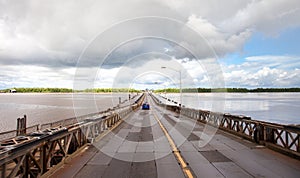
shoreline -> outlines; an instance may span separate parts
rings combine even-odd
[[[9,95],[26,94],[120,94],[126,94],[131,93],[135,94],[138,92],[19,92],[13,93],[5,92],[1,93],[0,91],[0,95]],[[267,92],[269,91],[257,92],[233,92],[230,91],[226,92],[181,92],[184,94],[202,94],[219,93],[238,93],[242,94],[261,93],[269,93],[267,94],[274,93],[300,93],[300,91],[275,91]],[[180,92],[153,92],[156,94],[180,94]],[[143,92],[139,92],[137,93],[141,93]]]
[[[70,92],[21,92],[23,93],[19,92],[15,92],[17,93],[0,93],[0,95],[11,95],[26,94],[126,94],[131,93],[136,94],[136,92],[74,92],[76,93]]]

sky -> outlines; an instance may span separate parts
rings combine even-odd
[[[265,88],[300,87],[300,5],[299,0],[228,0],[223,2],[216,0],[182,0],[102,0],[98,1],[90,0],[83,1],[67,0],[62,1],[54,0],[29,0],[25,1],[11,0],[0,0],[0,89],[16,87],[57,87],[78,89],[91,88],[132,87],[137,89],[179,87],[181,82],[182,87],[222,87]]]

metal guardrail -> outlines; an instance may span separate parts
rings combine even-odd
[[[223,130],[239,136],[246,139],[268,147],[274,150],[290,156],[300,159],[300,127],[291,125],[284,125],[278,124],[255,120],[253,120],[249,117],[245,116],[240,116],[220,113],[203,110],[199,110],[171,105],[167,105],[161,102],[158,98],[151,94],[154,101],[159,105],[169,110],[176,112],[193,119],[197,120],[197,121],[217,127]]]
[[[32,132],[49,128],[60,126],[69,126],[77,123],[87,118],[94,117],[92,116],[98,115],[99,118],[99,116],[109,112],[110,111],[114,110],[114,108],[123,108],[118,106],[111,109],[107,109],[107,110],[96,113],[94,113],[77,117],[70,118],[53,122],[51,122],[43,124],[38,124],[28,127],[21,129],[12,130],[3,132],[0,133],[0,141],[8,139],[13,138],[19,135],[25,135]],[[133,96],[131,99],[132,100],[139,96],[138,94],[134,95]],[[121,102],[123,103],[123,104],[128,101],[127,99]],[[122,107],[124,107],[131,105],[130,104],[127,105]],[[23,134],[18,134],[21,133]]]
[[[11,138],[18,136],[18,132],[19,134],[20,130],[10,130],[12,131],[1,132],[0,135],[0,141]],[[32,132],[37,131],[39,130],[39,126],[41,125],[37,124],[26,128],[26,134]]]
[[[73,119],[61,123],[65,124],[65,126],[62,125],[55,127],[58,123],[52,124],[52,127],[36,131],[23,136],[18,136],[8,140],[1,142],[0,151],[0,173],[1,177],[40,177],[48,171],[54,166],[58,164],[75,152],[88,143],[91,143],[106,130],[137,108],[140,107],[144,99],[145,95],[144,94],[138,98],[134,104],[111,110],[101,117],[98,117],[88,118],[79,123],[72,123]]]

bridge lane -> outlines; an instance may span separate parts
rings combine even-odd
[[[76,166],[76,162],[72,161],[52,176],[66,177],[66,173],[72,173],[71,175],[77,177],[172,177],[185,177],[173,153],[169,143],[162,130],[155,119],[155,114],[168,132],[181,152],[182,156],[189,165],[194,174],[199,177],[297,177],[300,172],[300,162],[265,148],[225,133],[219,130],[211,141],[204,147],[199,146],[199,142],[203,131],[204,126],[199,124],[194,125],[194,121],[188,118],[182,117],[178,118],[176,114],[158,107],[148,98],[152,109],[148,111],[139,110],[135,112],[114,130],[98,142],[94,143],[95,148],[91,148],[87,151],[89,156],[85,153],[80,156],[86,160],[86,164]],[[74,159],[81,160],[78,157]],[[72,171],[73,167],[77,169]]]

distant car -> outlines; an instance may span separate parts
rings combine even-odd
[[[150,109],[150,105],[148,103],[144,103],[142,106],[142,110],[149,110]]]

